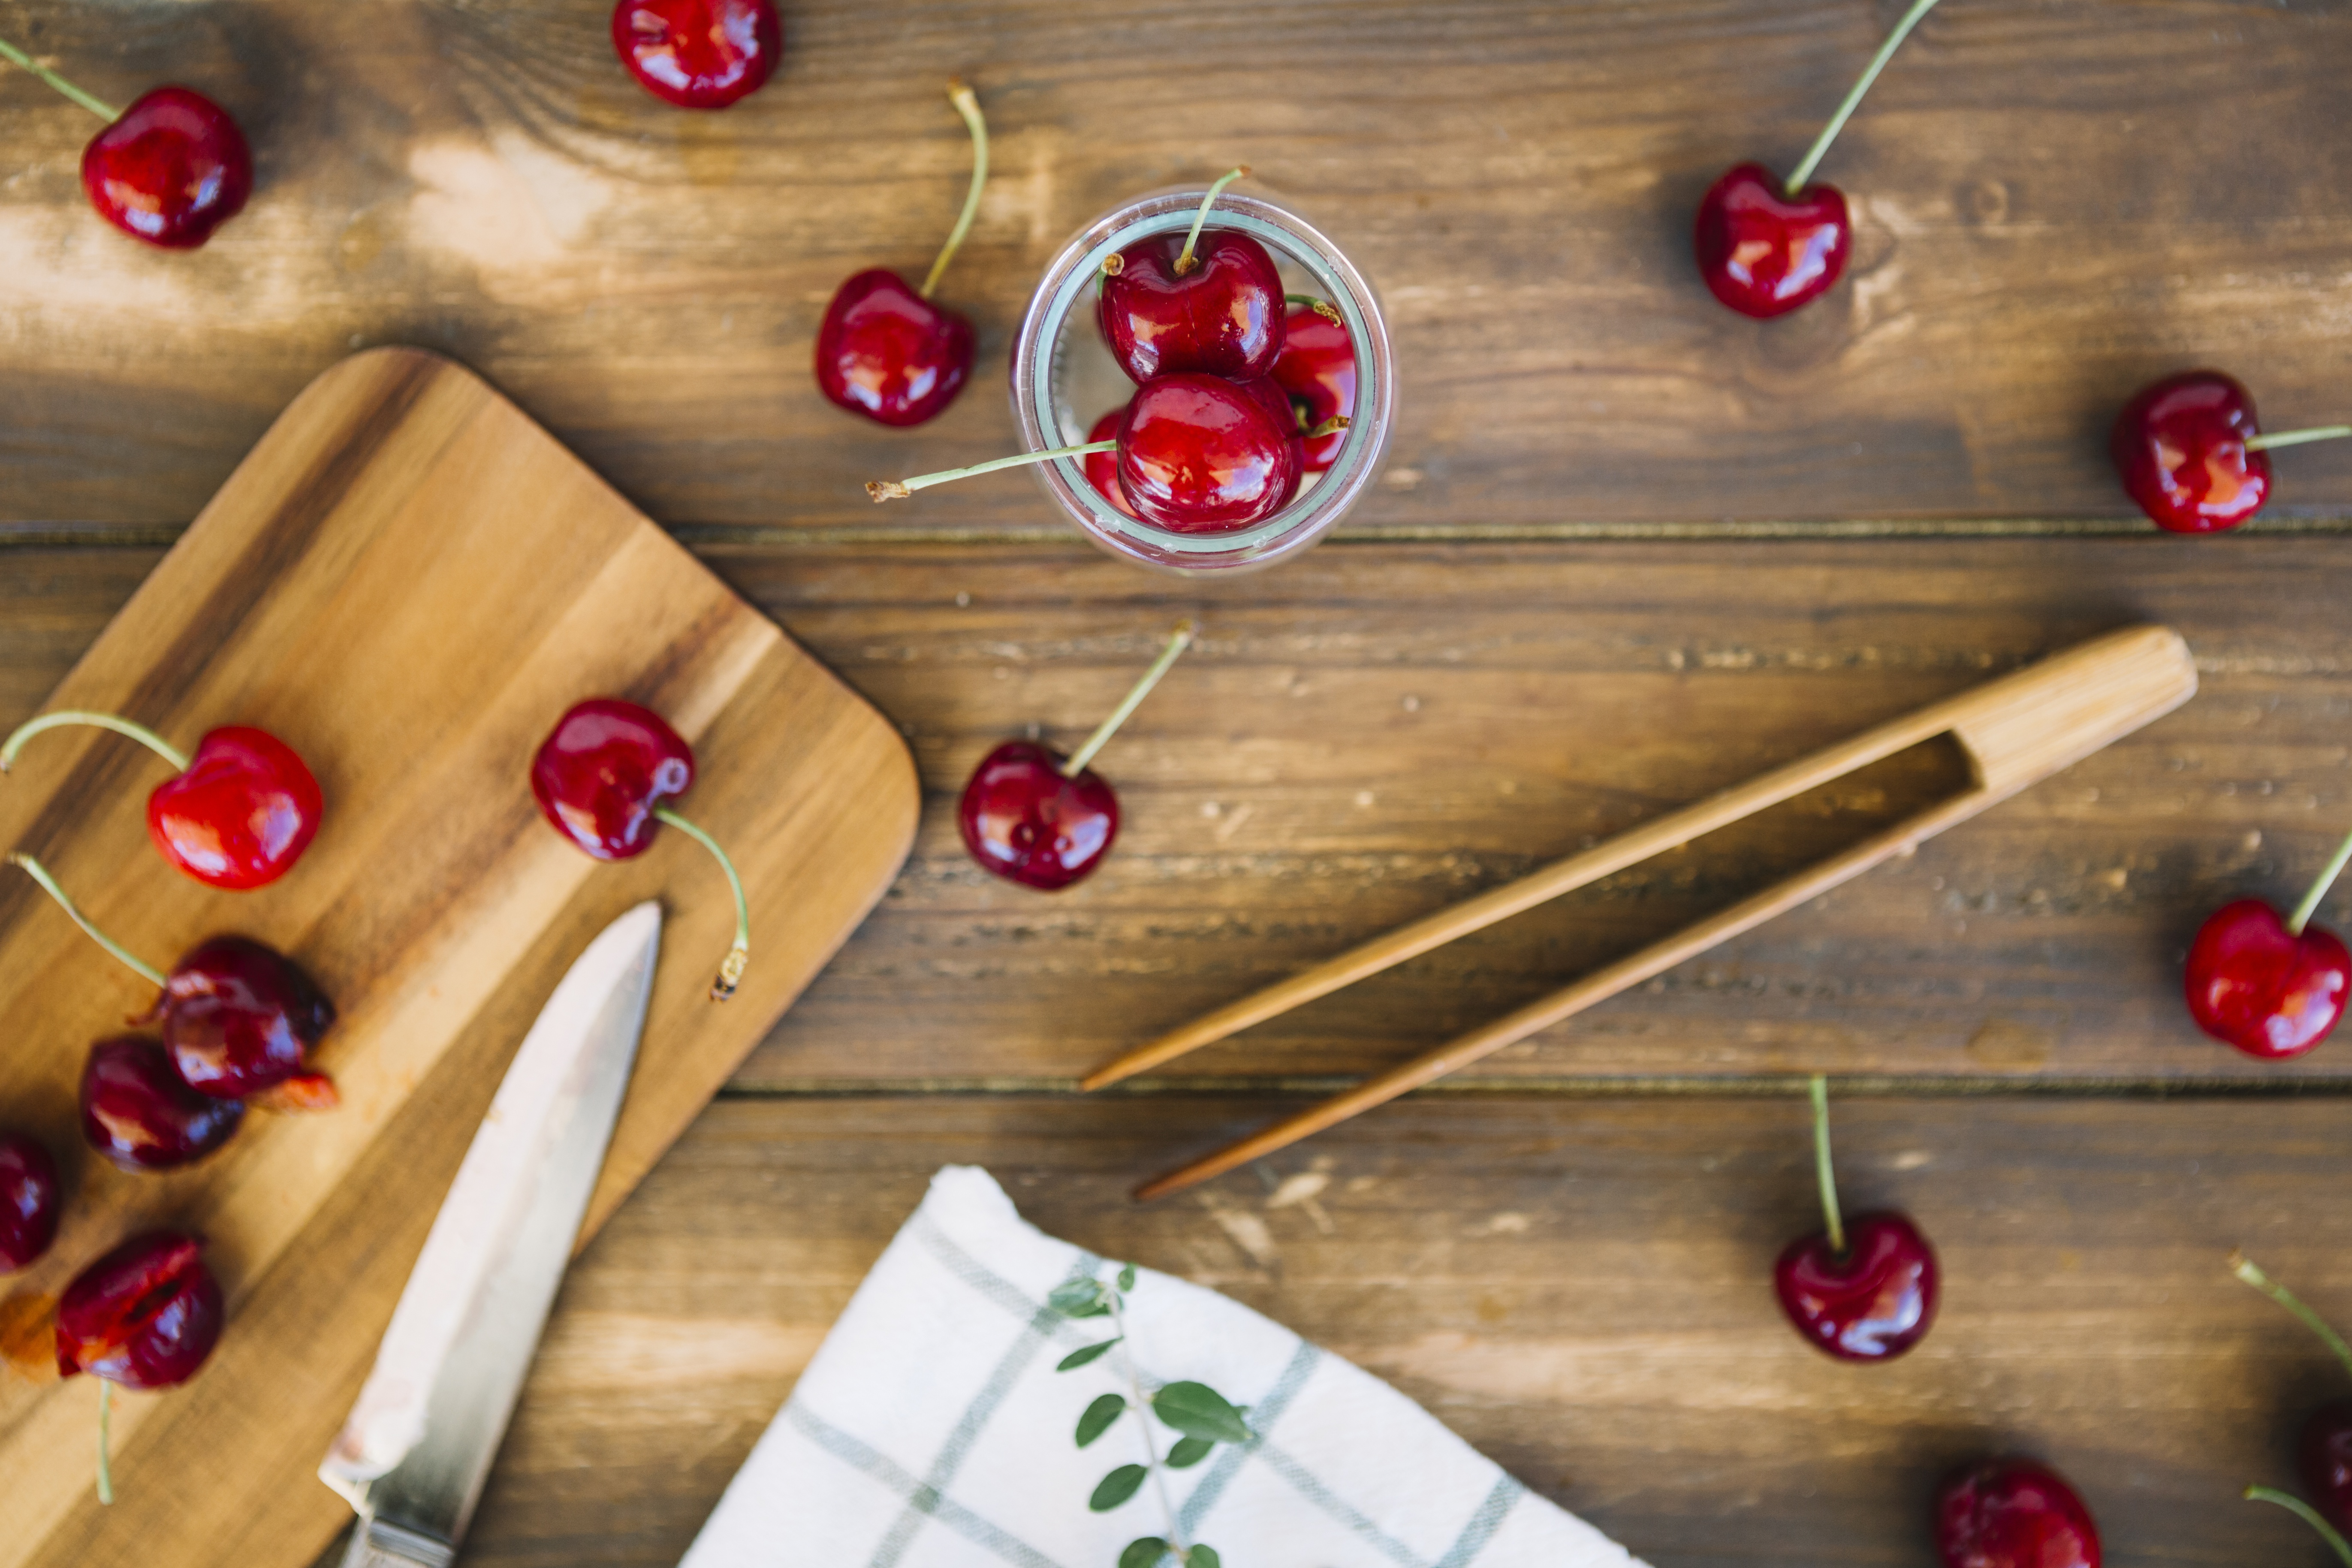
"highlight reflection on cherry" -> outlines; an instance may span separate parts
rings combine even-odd
[[[59,1184],[56,1164],[46,1148],[28,1134],[0,1130],[0,1274],[27,1268],[47,1252],[56,1236],[60,1214]]]
[[[646,90],[675,106],[696,110],[722,110],[757,90],[770,79],[783,51],[781,23],[772,0],[619,0],[609,23],[614,45],[625,68]]]
[[[91,1048],[80,1084],[80,1110],[85,1138],[90,1146],[120,1168],[135,1172],[166,1171],[192,1163],[226,1144],[238,1128],[247,1109],[241,1101],[198,1093],[181,1079],[164,1046],[148,1037],[128,1036],[100,1042]]]

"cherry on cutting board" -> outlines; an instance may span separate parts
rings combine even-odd
[[[294,865],[315,837],[324,810],[320,787],[299,754],[268,731],[247,726],[219,727],[203,735],[191,759],[150,729],[111,713],[62,710],[41,715],[21,726],[0,745],[0,773],[10,772],[25,742],[44,731],[65,726],[93,725],[136,740],[164,759],[176,772],[148,797],[147,818],[152,838],[167,861],[197,880],[227,890],[247,890],[273,882]]]
[[[1937,1260],[1925,1236],[1906,1215],[1890,1211],[1869,1213],[1845,1222],[1840,1214],[1830,1153],[1826,1079],[1817,1074],[1811,1080],[1817,1173],[1826,1224],[1825,1231],[1790,1243],[1776,1263],[1773,1282],[1782,1310],[1805,1341],[1835,1359],[1875,1363],[1899,1357],[1924,1338],[1934,1320],[1940,1288]]]
[[[44,1146],[26,1133],[0,1131],[0,1274],[27,1268],[46,1253],[56,1235],[60,1210],[59,1185],[55,1163]]]
[[[2339,1530],[2352,1530],[2352,1399],[2338,1397],[2317,1405],[2305,1419],[2298,1439],[2298,1464],[2306,1489],[2316,1499],[2319,1511],[2329,1523]],[[2312,1331],[2351,1373],[2352,1348],[2325,1319],[2239,1252],[2232,1254],[2229,1263],[2235,1277],[2273,1299]]]
[[[2010,1458],[1981,1461],[1948,1481],[1937,1499],[1935,1518],[1936,1542],[1947,1568],[2100,1568],[2103,1552],[2093,1516],[2069,1484],[2053,1469],[2029,1459]]]
[[[57,1366],[64,1378],[88,1373],[101,1380],[99,1417],[98,1491],[100,1503],[112,1503],[109,1422],[113,1385],[150,1391],[183,1384],[199,1369],[217,1342],[225,1321],[224,1294],[202,1258],[203,1239],[176,1232],[154,1232],[132,1237],[89,1266],[70,1282],[58,1303],[56,1324]]]
[[[1277,268],[1262,245],[1239,230],[1202,230],[1209,210],[1226,185],[1249,173],[1245,167],[1231,171],[1213,184],[1181,244],[1173,235],[1155,235],[1108,258],[1097,300],[1098,323],[1115,360],[1138,384],[1171,374],[1197,372],[1243,380],[1270,374],[1284,344],[1285,297]]]
[[[188,1164],[226,1144],[240,1124],[247,1107],[240,1101],[196,1092],[180,1077],[168,1049],[159,1042],[143,1037],[124,1036],[100,1042],[91,1048],[80,1083],[79,1102],[84,1135],[89,1145],[120,1168],[133,1172],[163,1171]]]
[[[2170,532],[2200,533],[2231,530],[2255,516],[2268,500],[2272,482],[2271,449],[2352,436],[2352,425],[2313,426],[2265,436],[2260,432],[2251,395],[2240,383],[2220,372],[2201,370],[2178,374],[2142,387],[2120,412],[2110,434],[2110,454],[2125,490],[2149,519]]]
[[[1790,178],[1780,182],[1761,163],[1741,163],[1719,177],[1700,202],[1693,238],[1698,268],[1712,292],[1726,306],[1751,318],[1769,319],[1794,310],[1834,286],[1845,268],[1852,249],[1852,227],[1845,197],[1834,186],[1807,184],[1823,155],[1895,50],[1937,0],[1915,0]]]
[[[1343,321],[1330,304],[1292,296],[1294,308],[1286,317],[1283,347],[1270,375],[1293,404],[1297,428],[1307,432],[1353,416],[1358,384],[1356,352]],[[1324,473],[1332,466],[1347,438],[1342,428],[1307,442],[1302,458],[1306,474]]]
[[[1086,443],[1094,448],[1083,458],[1083,468],[1087,479],[1108,504],[1129,518],[1141,521],[1128,500],[1118,479],[1116,436],[1126,411],[1122,408],[1105,413],[1088,432]]]
[[[783,48],[781,23],[772,0],[619,0],[609,24],[615,49],[627,70],[648,92],[676,106],[697,110],[722,110],[758,89],[771,78]]]
[[[692,748],[663,718],[639,704],[618,699],[591,699],[576,704],[563,714],[535,753],[530,773],[531,791],[548,822],[569,841],[593,858],[609,862],[635,858],[652,845],[657,825],[667,824],[688,835],[717,859],[730,884],[736,910],[736,937],[709,993],[715,1001],[734,995],[748,963],[750,927],[747,895],[733,862],[709,834],[663,803],[691,789],[697,770]]]
[[[2352,837],[2347,837],[2293,913],[2284,918],[2262,900],[2240,900],[2218,909],[2200,927],[2189,953],[2185,976],[2186,1003],[2202,1031],[2253,1058],[2276,1060],[2303,1055],[2324,1040],[2343,1015],[2352,985],[2352,954],[2334,933],[2308,923],[2352,854]]]
[[[1087,766],[1192,641],[1197,628],[1190,620],[1179,624],[1160,657],[1101,725],[1066,760],[1034,742],[1010,742],[989,752],[969,780],[959,802],[958,825],[969,853],[982,869],[1044,892],[1060,890],[1090,875],[1106,856],[1117,835],[1120,816],[1116,793]]]

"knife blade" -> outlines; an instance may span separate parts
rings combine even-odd
[[[659,905],[648,900],[623,914],[593,940],[563,976],[526,1036],[466,1154],[392,1318],[371,1375],[318,1471],[361,1515],[343,1568],[447,1568],[464,1534],[519,1394],[601,1170],[646,1019],[662,924]]]

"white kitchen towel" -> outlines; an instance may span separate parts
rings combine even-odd
[[[1046,1303],[1056,1285],[1088,1277],[1110,1280],[1114,1267],[1027,1224],[984,1170],[947,1166],[864,1281],[681,1563],[687,1568],[1115,1568],[1129,1542],[1167,1535],[1171,1506],[1184,1542],[1213,1546],[1225,1568],[1639,1568],[1622,1547],[1522,1486],[1388,1384],[1216,1292],[1144,1269],[1127,1296],[1128,1343],[1075,1371],[1055,1370],[1067,1353],[1112,1336],[1109,1318],[1067,1319]],[[1161,1457],[1177,1434],[1133,1409],[1084,1450],[1073,1442],[1079,1415],[1103,1394],[1129,1392],[1128,1349],[1146,1396],[1168,1381],[1201,1381],[1244,1410],[1253,1438],[1159,1478],[1116,1509],[1094,1514],[1087,1500],[1108,1470],[1143,1459],[1144,1421]]]

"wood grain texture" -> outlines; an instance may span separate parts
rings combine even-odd
[[[1985,0],[1939,8],[1907,44],[1822,169],[1853,199],[1858,231],[1851,279],[1800,316],[1759,325],[1717,307],[1695,277],[1687,233],[1699,193],[1733,162],[1793,163],[1901,9],[1898,0],[1361,0],[1339,21],[1312,0],[1162,0],[1102,15],[1062,3],[790,0],[783,67],[767,89],[721,116],[671,110],[631,84],[611,55],[604,5],[564,0],[241,0],[234,5],[6,0],[0,28],[118,99],[168,77],[213,92],[243,121],[259,158],[254,205],[196,256],[143,250],[88,212],[75,173],[92,120],[20,72],[0,78],[0,260],[10,319],[0,337],[0,523],[175,526],[190,517],[289,397],[354,345],[413,342],[481,369],[651,513],[671,525],[999,530],[1055,525],[1031,482],[1000,475],[877,514],[860,485],[1009,451],[1003,357],[1044,261],[1079,224],[1127,195],[1245,162],[1318,219],[1383,291],[1396,329],[1403,413],[1385,484],[1350,521],[1371,530],[1780,521],[2125,520],[2131,514],[2103,458],[2103,430],[2129,391],[2154,374],[2215,361],[2247,379],[2273,427],[2345,417],[2343,258],[2352,242],[2351,11],[2334,4]],[[815,323],[842,278],[872,264],[921,275],[961,199],[969,150],[940,89],[952,71],[975,82],[995,129],[995,182],[942,295],[978,326],[974,383],[947,416],[915,435],[885,432],[824,404],[808,371]],[[2274,522],[2352,516],[2352,443],[2282,455]]]
[[[74,1100],[86,1049],[149,996],[20,875],[0,884],[0,998],[17,1044],[0,1061],[0,1105],[64,1158],[71,1202],[50,1256],[8,1283],[11,1298],[53,1294],[96,1254],[135,1231],[168,1223],[204,1233],[236,1325],[197,1395],[127,1397],[115,1423],[126,1482],[119,1507],[100,1509],[88,1488],[89,1381],[0,1386],[0,1563],[34,1568],[121,1563],[254,1567],[306,1563],[334,1521],[307,1480],[346,1404],[327,1391],[363,1373],[414,1250],[404,1232],[431,1215],[529,1019],[588,937],[631,903],[658,896],[670,914],[645,1042],[589,1223],[601,1223],[885,889],[907,847],[917,800],[904,744],[872,710],[480,381],[430,355],[384,353],[348,362],[302,395],[52,694],[48,706],[118,711],[185,742],[219,721],[260,723],[304,753],[329,800],[327,822],[298,869],[263,891],[226,898],[178,875],[153,855],[140,818],[159,771],[141,750],[92,730],[41,736],[0,790],[0,842],[34,852],[131,951],[164,961],[223,926],[270,942],[315,976],[340,1013],[316,1059],[338,1079],[342,1105],[320,1116],[255,1116],[223,1154],[166,1178],[118,1173],[82,1147]],[[604,869],[545,827],[525,784],[530,752],[569,703],[602,692],[648,702],[704,749],[691,810],[736,851],[753,908],[754,963],[735,1002],[720,1008],[703,994],[734,924],[724,886],[698,848],[675,837],[624,868]],[[339,1215],[327,1245],[303,1241],[328,1212]]]

